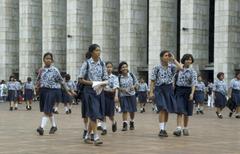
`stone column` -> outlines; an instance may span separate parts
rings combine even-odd
[[[192,54],[195,60],[194,65],[193,65],[196,69],[197,71],[205,69],[204,68],[204,66],[208,64],[208,60],[209,54],[208,50],[209,30],[209,0],[203,0],[199,1],[191,0],[181,0],[181,30],[180,34],[181,38],[180,37],[181,42],[180,47],[180,52],[181,58],[184,54],[188,53]]]
[[[18,77],[19,68],[18,63],[18,58],[19,52],[18,54],[19,48],[19,27],[18,29],[19,23],[19,1],[17,0],[1,0],[0,3],[0,51],[1,49],[0,56],[1,57],[0,64],[0,79],[8,80],[10,75],[14,75]]]
[[[114,66],[116,67],[118,63],[119,55],[119,4],[120,4],[119,0],[93,0],[93,43],[96,43],[100,45],[102,51],[101,53],[101,57],[102,57],[104,61],[109,61],[113,62]]]
[[[74,80],[76,79],[79,74],[80,67],[83,62],[85,59],[85,55],[88,49],[88,47],[92,42],[92,0],[68,0],[67,3],[67,36],[68,34],[67,43],[67,60],[66,65],[67,69],[67,73],[69,73]]]
[[[138,75],[138,71],[143,71],[142,68],[146,67],[147,69],[147,30],[148,32],[147,25],[147,0],[120,0],[120,61],[125,61],[128,63],[130,71]]]
[[[43,0],[42,3],[42,14],[43,18],[42,23],[43,39],[42,37],[43,50],[43,54],[47,52],[52,52],[54,57],[54,65],[58,68],[59,68],[61,72],[65,72],[66,70],[66,0]]]
[[[20,15],[19,34],[19,77],[22,81],[26,81],[27,77],[36,78],[36,74],[37,70],[41,67],[42,59],[42,0],[20,0],[19,3],[20,6],[19,11]]]
[[[159,64],[160,60],[160,51],[164,49],[166,49],[172,51],[176,56],[177,44],[177,0],[149,0],[149,76],[152,71],[152,69],[154,65]]]
[[[235,69],[240,69],[239,63],[240,55],[240,1],[238,0],[219,0],[215,1],[215,34],[214,39],[215,37],[214,44],[215,42],[214,51],[214,77],[216,80],[216,76],[218,72],[224,72],[225,74],[225,80],[229,82],[234,76],[235,74]]]

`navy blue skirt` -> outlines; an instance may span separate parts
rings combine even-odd
[[[58,92],[58,89],[42,88],[40,88],[40,104],[39,102],[40,108],[40,112],[51,113],[53,112],[53,107],[56,101],[57,96]]]
[[[147,101],[147,92],[139,91],[138,94],[138,101],[141,103],[146,103]]]
[[[186,116],[192,116],[193,112],[193,101],[189,101],[189,99],[191,92],[191,87],[182,87],[176,86],[175,93],[176,100],[177,104],[177,114],[184,114]]]
[[[81,100],[81,110],[82,118],[87,118],[86,113],[87,107],[86,102],[82,93],[81,97],[82,95]]]
[[[86,117],[88,117],[93,121],[97,120],[98,119],[103,120],[103,119],[105,115],[105,102],[104,95],[103,91],[100,95],[97,95],[95,91],[94,91],[92,87],[86,86],[84,88],[84,103],[86,103],[85,106]]]
[[[221,109],[222,109],[226,106],[227,100],[225,96],[221,93],[219,92],[215,92],[215,97],[214,101],[215,103],[215,107],[217,107]]]
[[[164,110],[165,111],[171,113],[176,113],[177,111],[177,107],[176,100],[174,96],[174,92],[172,84],[166,84],[159,86],[155,86],[154,94],[155,96],[155,102],[158,109],[158,111]]]
[[[67,92],[63,91],[62,94],[62,101],[64,104],[68,103],[72,103],[72,96],[70,96]]]
[[[105,116],[111,117],[114,116],[115,110],[115,108],[114,95],[111,94],[113,93],[105,92],[104,91],[105,101]]]
[[[194,97],[195,103],[203,103],[204,101],[204,92],[202,91],[195,91],[194,93]]]
[[[31,89],[25,89],[24,98],[25,101],[29,101],[30,100],[31,101],[32,100],[34,95],[34,91]]]
[[[57,103],[62,102],[62,89],[56,89],[56,101]]]
[[[135,112],[137,111],[136,102],[136,96],[134,95],[132,96],[121,96],[120,98],[120,102],[121,112],[131,112],[129,113]]]
[[[8,90],[8,95],[7,100],[10,101],[16,101],[17,99],[17,91],[15,90]]]
[[[240,90],[238,90],[232,89],[232,97],[231,95],[232,100],[236,106],[240,106]]]

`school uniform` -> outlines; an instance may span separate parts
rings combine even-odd
[[[34,86],[33,82],[26,82],[24,85],[24,100],[27,101],[32,100],[34,95]]]
[[[138,101],[141,103],[146,103],[147,101],[147,95],[148,87],[146,83],[139,83],[138,86]]]
[[[119,84],[118,77],[116,75],[110,74],[108,77],[108,83],[109,83],[104,90],[105,102],[105,116],[111,117],[114,116],[115,108],[115,103],[114,101],[115,93],[111,92],[108,92],[113,90],[119,88]]]
[[[232,100],[236,106],[236,107],[240,106],[240,80],[239,80],[235,78],[231,80],[230,84],[230,88],[232,88],[232,97],[231,95]]]
[[[17,89],[16,85],[14,81],[9,81],[7,84],[8,91],[8,95],[7,100],[11,102],[12,101],[16,101],[17,99]]]
[[[173,79],[174,75],[176,72],[176,65],[169,63],[167,67],[166,69],[165,67],[160,64],[154,67],[151,74],[150,79],[154,81],[155,81],[155,90],[154,88],[155,102],[157,107],[159,112],[160,111],[163,110],[170,113],[175,113],[177,110],[177,106],[176,101],[174,96],[173,83]]]
[[[62,101],[64,104],[69,103],[71,103],[73,99],[73,97],[69,95],[66,91],[63,91],[62,94]],[[70,90],[75,91],[76,90],[76,86],[74,82],[75,81],[70,80],[66,82],[64,82],[64,83],[66,87]]]
[[[40,112],[52,113],[54,104],[55,103],[58,96],[58,90],[59,90],[61,86],[60,83],[63,83],[63,79],[60,74],[59,70],[55,67],[53,66],[49,66],[51,67],[45,67],[41,69],[37,79],[40,83],[40,104],[39,102],[40,108]]]
[[[221,109],[222,109],[226,106],[227,100],[226,98],[227,94],[227,87],[226,83],[222,80],[216,80],[214,83],[213,88],[214,94],[215,92],[215,97],[214,101],[215,103],[215,107],[217,107]]]
[[[135,75],[128,73],[127,76],[120,75],[119,78],[119,84],[120,90],[121,88],[126,89],[126,93],[125,91],[120,91],[119,94],[120,102],[121,112],[135,112],[137,111],[136,102],[136,95],[135,97],[136,92],[135,89],[131,89],[131,87],[138,83],[136,78]]]
[[[183,70],[180,70],[177,75],[176,81],[175,94],[177,105],[177,113],[179,114],[183,114],[186,116],[192,116],[193,112],[193,102],[189,102],[189,98],[192,90],[192,86],[195,86],[197,82],[197,75],[196,71],[192,68],[183,68]]]
[[[88,117],[92,120],[94,121],[97,119],[98,119],[102,120],[105,115],[105,105],[104,92],[101,92],[98,96],[96,92],[92,87],[93,86],[85,85],[84,84],[83,96],[84,94],[84,99],[83,103],[85,103],[84,108],[85,109],[83,109],[86,114],[86,117]],[[83,63],[81,68],[79,78],[92,81],[99,81],[108,80],[108,78],[105,64],[99,58],[98,62],[93,62],[95,61],[91,58],[90,58]]]
[[[205,84],[201,81],[202,82],[197,82],[195,86],[195,88],[194,97],[195,103],[203,103],[204,101],[204,96]]]
[[[22,86],[20,82],[16,81],[15,80],[16,89],[17,87],[16,96],[16,100],[19,100],[21,95]]]

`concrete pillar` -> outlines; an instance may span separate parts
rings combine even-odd
[[[43,39],[42,37],[43,50],[43,54],[47,52],[52,52],[54,57],[54,65],[58,68],[59,68],[61,72],[65,72],[66,70],[66,0],[43,0],[42,3],[42,14],[43,18],[42,23]]]
[[[209,54],[208,50],[209,30],[209,0],[203,0],[199,1],[193,0],[181,0],[181,30],[180,34],[181,38],[179,39],[181,40],[180,47],[180,52],[181,58],[184,54],[188,53],[192,54],[195,60],[194,65],[193,65],[196,69],[197,71],[205,69],[204,68],[204,66],[208,64],[208,60]]]
[[[32,77],[33,79],[36,78],[36,71],[41,67],[42,59],[42,0],[20,0],[19,3],[19,13],[20,17],[19,32],[19,77],[22,81],[26,81],[27,77]]]
[[[130,71],[136,74],[137,75],[139,70],[140,71],[144,71],[142,69],[147,67],[147,30],[148,32],[147,25],[147,7],[148,5],[147,0],[120,0],[120,61],[125,61],[128,63]]]
[[[239,63],[240,53],[240,1],[238,0],[219,0],[215,1],[215,34],[214,39],[215,37],[214,44],[215,42],[214,51],[214,75],[215,79],[218,72],[224,72],[226,81],[230,81],[234,76],[235,72],[235,69],[240,69]]]
[[[79,74],[79,69],[81,65],[85,59],[85,54],[88,50],[88,46],[92,43],[92,0],[68,0],[67,3],[67,36],[68,34],[67,43],[67,62],[66,60],[67,73],[69,73],[74,80],[76,79]]]
[[[112,61],[115,67],[117,66],[119,57],[119,4],[120,4],[119,0],[93,0],[93,38],[92,42],[100,45],[102,51],[101,53],[101,57],[102,57],[104,61]]]
[[[10,75],[14,74],[17,78],[18,76],[18,71],[19,73],[18,66],[18,58],[19,52],[18,54],[19,48],[19,27],[18,29],[19,21],[19,1],[17,0],[1,0],[0,3],[0,51],[0,58],[1,56],[0,65],[0,79],[8,80]]]
[[[160,51],[164,49],[166,49],[172,51],[176,56],[177,44],[177,0],[149,0],[149,74],[150,74],[154,65],[159,64],[160,60]]]

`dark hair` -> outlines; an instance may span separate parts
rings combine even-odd
[[[97,44],[91,44],[88,49],[88,51],[85,56],[87,58],[85,59],[90,59],[92,55],[92,53],[96,48],[100,48],[101,47]]]
[[[14,76],[11,75],[9,78],[9,80],[10,82],[12,77],[14,80]]]
[[[113,66],[113,63],[109,61],[105,63],[106,67],[109,63],[110,64]]]
[[[49,52],[48,52],[44,54],[43,59],[45,59],[45,57],[49,55],[50,56],[52,61],[53,61],[53,54]]]
[[[85,57],[86,59],[90,59],[91,57],[91,53],[90,52],[86,52]]]
[[[31,77],[28,77],[27,80],[29,82],[33,81],[32,80]]]
[[[217,77],[219,80],[221,76],[225,74],[223,72],[219,72],[217,75]]]
[[[181,60],[181,63],[184,64],[186,60],[192,59],[192,63],[194,63],[194,59],[192,55],[193,54],[184,54]]]
[[[160,53],[160,57],[163,57],[166,53],[170,53],[170,51],[168,50],[162,50]]]
[[[71,77],[70,78],[70,74],[67,74],[64,76],[67,81],[69,81]]]
[[[122,74],[121,69],[123,65],[127,65],[128,66],[127,62],[123,61],[119,64],[118,69],[118,73],[121,74],[121,72]]]
[[[240,71],[236,71],[235,76],[236,78],[240,73]]]

